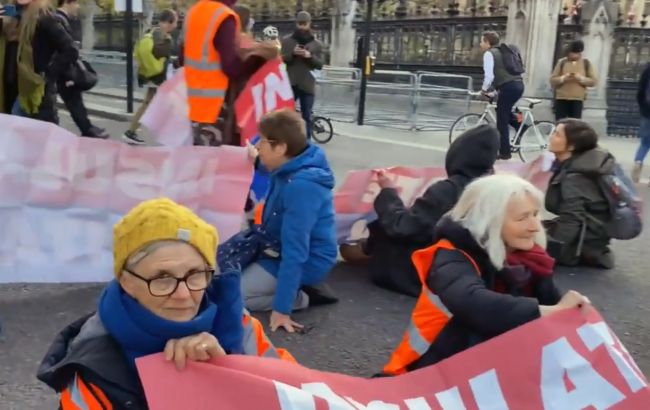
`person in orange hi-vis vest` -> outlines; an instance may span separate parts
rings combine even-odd
[[[382,376],[401,374],[437,363],[472,346],[504,333],[528,322],[562,309],[583,307],[589,304],[589,299],[572,290],[561,297],[553,281],[554,260],[545,252],[546,237],[541,225],[540,212],[543,208],[543,194],[528,181],[513,175],[492,175],[477,180],[468,185],[455,207],[439,222],[435,235],[435,244],[429,248],[415,252],[412,258],[422,283],[422,290],[403,338],[383,369]]]
[[[296,362],[289,352],[274,347],[265,334],[261,323],[244,310],[240,290],[240,274],[236,272],[220,272],[215,276],[218,231],[190,210],[166,198],[160,198],[140,203],[115,225],[113,245],[115,279],[109,282],[100,296],[96,313],[85,316],[68,326],[56,337],[39,368],[37,377],[60,394],[61,410],[96,409],[147,409],[146,397],[142,389],[135,363],[137,358],[161,352],[169,363],[181,372],[189,361],[205,361],[228,354],[242,354]]]
[[[244,60],[239,50],[241,27],[240,16],[233,10],[236,0],[200,0],[189,9],[184,23],[183,46],[183,62],[187,86],[189,118],[192,122],[194,145],[208,145],[217,146],[225,143],[223,132],[224,124],[219,122],[220,114],[225,103],[230,82],[242,78],[247,78],[259,68],[258,62]],[[272,45],[262,46],[261,55],[277,55],[277,51]],[[267,49],[268,53],[263,52]]]

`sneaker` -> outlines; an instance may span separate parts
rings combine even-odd
[[[640,162],[635,162],[631,173],[631,178],[634,183],[638,183],[640,180],[642,169],[642,163]]]
[[[92,125],[88,132],[83,135],[85,137],[104,139],[108,139],[110,137],[109,136],[105,129],[100,128]]]
[[[498,160],[510,160],[512,158],[512,154],[510,153],[506,153],[508,154],[499,154],[498,156]]]
[[[131,145],[145,145],[146,143],[145,141],[138,136],[136,132],[130,131],[126,131],[122,136],[122,140],[127,143]]]
[[[338,298],[334,294],[333,290],[325,283],[321,283],[316,285],[310,286],[302,286],[301,290],[307,294],[309,298],[309,306],[315,306],[333,304],[338,302]]]

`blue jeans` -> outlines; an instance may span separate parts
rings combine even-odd
[[[307,138],[310,140],[312,136],[311,127],[311,115],[314,103],[315,97],[313,94],[309,94],[302,91],[296,87],[293,87],[294,97],[299,102],[301,114],[306,126]]]
[[[641,117],[639,132],[640,143],[637,151],[635,157],[635,162],[640,162],[642,163],[650,150],[650,118]]]

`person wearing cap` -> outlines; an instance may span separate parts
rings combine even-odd
[[[293,90],[295,98],[299,103],[302,116],[306,124],[307,137],[311,139],[311,113],[314,105],[316,81],[311,71],[323,69],[323,44],[314,37],[311,27],[311,15],[306,11],[300,11],[296,17],[296,29],[294,33],[284,38],[281,47],[282,58],[286,64],[289,77]]]
[[[216,229],[201,219],[190,210],[166,198],[144,201],[134,208],[115,225],[113,250],[115,279],[108,283],[99,298],[96,312],[81,318],[64,329],[55,339],[40,366],[36,377],[60,393],[60,409],[67,410],[83,408],[98,409],[122,408],[146,409],[147,405],[136,367],[136,360],[141,357],[160,352],[181,371],[189,361],[204,361],[228,354],[246,354],[282,357],[264,335],[258,322],[244,313],[238,272],[220,273],[215,271],[218,236]],[[283,358],[291,359],[286,351]]]

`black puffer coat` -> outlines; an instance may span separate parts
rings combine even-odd
[[[451,242],[458,250],[437,250],[427,280],[428,288],[435,293],[453,316],[424,355],[407,368],[413,370],[435,364],[442,360],[482,342],[506,332],[540,317],[539,305],[554,305],[558,303],[561,295],[554,283],[552,276],[541,277],[529,274],[529,281],[512,287],[507,269],[526,269],[522,266],[510,267],[499,270],[492,264],[486,251],[478,244],[469,231],[446,216],[437,227],[435,241],[445,239]],[[460,250],[469,255],[480,268],[480,277],[470,261]],[[524,296],[523,287],[530,288],[530,297]],[[497,287],[504,287],[505,294],[496,291]]]
[[[440,218],[456,204],[466,185],[475,179],[491,172],[497,156],[499,142],[497,130],[489,126],[481,126],[466,132],[452,143],[447,153],[445,163],[448,179],[437,182],[430,186],[411,208],[407,208],[394,189],[388,188],[381,191],[373,204],[379,219],[369,225],[370,234],[367,250],[370,255],[369,268],[373,282],[381,287],[411,296],[419,296],[421,285],[410,257],[414,251],[431,245],[434,229]]]

